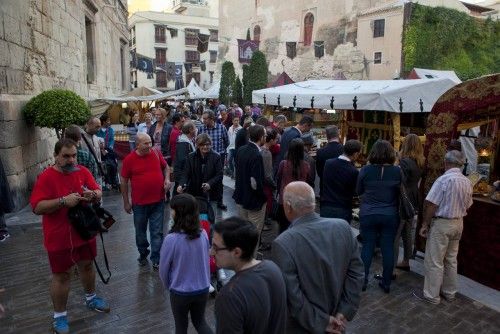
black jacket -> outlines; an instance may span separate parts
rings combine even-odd
[[[189,154],[193,152],[192,147],[189,143],[185,142],[178,141],[176,144],[176,151],[173,166],[174,172],[173,170],[174,181],[179,182],[181,180],[185,167],[187,159]]]
[[[242,147],[247,144],[248,144],[248,133],[247,128],[243,127],[236,133],[235,142],[235,151],[239,151],[237,150]]]
[[[317,174],[320,179],[320,197],[323,189],[323,173],[325,164],[328,159],[338,158],[343,152],[343,145],[338,142],[330,142],[322,148],[317,151],[316,160],[316,168]]]
[[[209,200],[216,200],[221,196],[217,193],[220,191],[217,186],[217,183],[222,181],[223,175],[223,168],[221,159],[219,154],[211,150],[206,156],[204,160],[198,148],[195,152],[189,154],[186,160],[182,175],[179,184],[188,186],[185,191],[186,192],[194,196],[207,196],[207,193],[203,192],[201,187],[203,183],[207,183],[210,185],[210,189],[208,193],[209,197]]]
[[[169,140],[172,127],[169,123],[165,122],[164,123],[163,128],[161,136],[161,148],[162,154],[164,157],[168,157],[170,155],[170,151]],[[151,138],[153,146],[155,144],[154,139],[154,134],[156,130],[157,122],[152,125],[151,126],[148,132],[148,134]]]
[[[248,144],[243,146],[236,152],[235,161],[236,174],[235,181],[235,189],[233,194],[233,198],[237,204],[242,205],[245,210],[260,210],[266,201],[266,197],[263,190],[263,182],[265,178],[263,159],[257,146],[253,143],[249,142]],[[251,176],[256,180],[256,189],[252,189],[251,184]]]

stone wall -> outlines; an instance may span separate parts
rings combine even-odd
[[[109,5],[110,1],[100,0],[2,0],[0,10],[0,154],[18,210],[26,205],[32,187],[37,175],[52,161],[55,132],[49,129],[41,129],[26,124],[21,109],[29,99],[42,91],[54,88],[62,88],[71,90],[88,100],[103,96],[120,94],[129,89],[129,66],[126,0],[112,1],[117,6]],[[94,35],[95,78],[89,83],[87,79],[87,54],[85,22],[86,16],[91,18]],[[122,58],[120,52],[124,46],[126,58]]]
[[[333,2],[329,0],[316,0],[312,1],[294,0],[283,2],[267,0],[238,2],[229,0],[220,0],[219,53],[220,65],[226,60],[233,62],[236,71],[241,77],[242,67],[238,60],[237,39],[245,39],[248,28],[253,39],[253,29],[257,24],[261,29],[260,50],[265,53],[269,68],[269,82],[285,71],[295,81],[301,81],[311,79],[337,78],[344,77],[348,79],[367,79],[366,65],[363,54],[356,44],[357,28],[357,13],[388,1],[361,0],[357,1],[347,0]],[[314,15],[313,41],[325,41],[324,57],[319,58],[315,57],[314,45],[304,46],[304,19],[307,12]],[[293,59],[287,57],[286,42],[297,42],[297,56]]]

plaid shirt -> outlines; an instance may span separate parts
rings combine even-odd
[[[85,167],[90,171],[94,178],[95,179],[97,180],[98,176],[98,170],[96,162],[94,158],[87,150],[78,147],[77,152],[77,163]]]
[[[206,125],[203,125],[198,128],[198,134],[205,133],[209,135],[212,140],[213,148],[214,151],[220,154],[225,154],[227,148],[229,144],[228,134],[226,128],[222,124],[216,123],[213,128],[207,128]]]

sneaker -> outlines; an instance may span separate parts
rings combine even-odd
[[[109,313],[110,309],[109,305],[106,301],[101,298],[96,296],[92,299],[88,301],[86,301],[86,306],[90,309],[99,312]]]
[[[452,302],[456,300],[456,296],[454,295],[445,295],[444,293],[440,293],[440,297],[446,301],[448,302]]]
[[[439,303],[439,301],[435,301],[424,296],[422,291],[418,290],[414,290],[416,291],[413,291],[413,296],[420,300],[434,305],[438,305]]]
[[[141,266],[142,267],[147,265],[148,263],[148,261],[146,257],[139,257],[137,260],[139,264],[139,266]]]
[[[0,242],[2,242],[6,240],[6,239],[10,237],[10,234],[6,231],[1,231],[0,234]]]
[[[152,266],[153,270],[158,271],[159,269],[159,264],[157,263],[153,263]]]
[[[55,334],[65,334],[69,333],[69,328],[68,321],[66,316],[61,316],[54,319],[52,324],[52,328]]]
[[[215,289],[212,285],[211,283],[209,286],[209,292],[210,294],[216,291],[215,290]]]

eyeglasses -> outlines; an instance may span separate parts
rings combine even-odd
[[[215,253],[216,253],[223,250],[228,250],[228,248],[226,247],[220,247],[214,244],[213,243],[211,248],[214,252]]]

